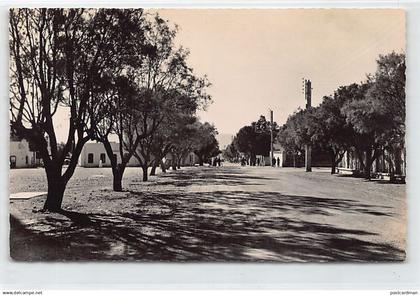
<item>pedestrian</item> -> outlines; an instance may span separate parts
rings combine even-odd
[[[280,160],[278,156],[277,159],[277,167],[280,167]]]

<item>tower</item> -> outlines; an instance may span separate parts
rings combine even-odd
[[[304,79],[304,94],[306,102],[306,109],[310,109],[311,107],[311,95],[312,91],[311,82],[309,79]],[[306,146],[305,144],[305,166],[306,172],[310,172],[312,171],[311,158],[312,148],[311,150],[311,145],[307,144]]]
[[[306,109],[312,108],[311,107],[311,93],[312,91],[311,82],[308,78],[308,80],[305,79],[304,89],[306,104]]]

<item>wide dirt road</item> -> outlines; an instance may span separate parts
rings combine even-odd
[[[232,165],[223,167],[191,167],[152,177],[149,183],[141,182],[140,169],[130,168],[124,182],[126,192],[116,193],[111,191],[111,171],[106,168],[77,169],[66,193],[63,214],[47,214],[36,212],[41,208],[45,197],[11,201],[11,256],[18,260],[130,260],[153,261],[281,261],[285,262],[322,261],[395,261],[405,259],[406,198],[404,185],[374,182],[348,177],[331,176],[327,170],[316,169],[310,174],[300,169],[261,167],[241,167]],[[42,170],[11,170],[11,191],[45,190]]]

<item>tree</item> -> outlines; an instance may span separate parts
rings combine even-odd
[[[331,173],[335,173],[336,167],[346,151],[354,151],[359,161],[360,169],[366,178],[370,179],[373,162],[387,150],[394,154],[395,164],[395,173],[401,174],[401,152],[405,145],[404,139],[405,135],[405,55],[393,53],[379,57],[377,69],[375,75],[369,75],[366,82],[339,87],[332,96],[325,96],[320,106],[303,111],[299,110],[289,117],[286,123],[280,129],[277,139],[287,151],[295,155],[302,153],[304,144],[311,144],[322,149],[329,149],[331,156]],[[392,167],[392,161],[388,158]]]
[[[124,51],[126,38],[137,29],[127,24],[125,16],[135,11],[131,10],[92,9],[11,9],[9,21],[11,63],[10,68],[11,76],[10,83],[10,126],[13,131],[36,147],[44,163],[48,184],[48,192],[44,210],[60,211],[66,185],[74,173],[80,154],[85,143],[92,138],[98,115],[93,111],[101,102],[104,73]],[[69,123],[68,135],[63,148],[59,148],[54,122],[58,109],[67,110]],[[72,150],[69,166],[63,171],[63,163]]]
[[[197,103],[196,99],[200,99],[198,96],[192,97],[182,94],[175,90],[172,90],[156,100],[157,103],[156,107],[157,115],[159,119],[159,123],[153,132],[148,136],[139,141],[139,145],[134,155],[138,160],[143,170],[143,181],[147,181],[148,177],[147,173],[149,167],[157,164],[169,151],[173,144],[171,141],[176,139],[176,135],[179,131],[182,135],[182,131],[184,128],[183,124],[188,124],[190,120],[195,120],[193,116],[197,109]],[[168,131],[173,133],[169,134],[168,135]],[[151,114],[150,110],[147,114]],[[184,137],[182,140],[186,140]]]
[[[150,150],[153,158],[152,165],[152,169],[150,175],[155,175],[156,168],[160,163],[162,172],[166,172],[166,167],[164,163],[162,163],[163,158],[167,156],[174,148],[179,139],[180,135],[184,130],[188,128],[187,126],[196,122],[196,118],[192,116],[184,116],[179,113],[173,112],[172,114],[178,118],[169,119],[165,120],[160,126],[155,134]]]
[[[388,121],[389,119],[384,111],[383,105],[376,103],[378,102],[367,98],[366,99],[354,100],[343,106],[342,111],[346,116],[346,121],[351,124],[351,125],[356,132],[355,141],[355,146],[359,153],[359,159],[361,162],[364,174],[367,179],[370,179],[370,175],[372,164],[380,155],[385,144]],[[365,154],[365,160],[361,155],[360,150]]]
[[[395,162],[395,174],[402,174],[401,163],[401,151],[405,149],[405,119],[406,115],[405,106],[405,84],[406,80],[405,73],[405,54],[398,54],[393,52],[389,55],[380,55],[377,61],[377,69],[374,75],[369,77],[372,85],[367,93],[367,97],[372,100],[381,105],[383,111],[386,115],[388,119],[387,124],[386,141],[385,149],[394,154]]]
[[[135,63],[126,67],[124,77],[132,87],[129,95],[133,101],[129,110],[110,100],[111,107],[104,105],[104,109],[111,108],[114,119],[103,121],[102,131],[107,129],[107,133],[97,133],[97,140],[103,142],[110,160],[114,177],[114,190],[122,191],[122,178],[127,164],[132,156],[138,158],[146,174],[143,179],[147,180],[147,169],[151,161],[151,150],[153,139],[155,133],[168,114],[178,111],[183,108],[194,111],[203,104],[207,103],[211,99],[204,89],[210,85],[205,77],[201,78],[194,75],[193,71],[186,62],[189,52],[182,48],[175,49],[174,40],[176,29],[171,28],[170,24],[156,15],[145,20],[146,29],[144,35],[145,40],[143,45],[135,47],[136,51],[133,57]],[[117,163],[117,159],[113,159],[109,136],[113,133],[117,134],[119,140],[121,157],[121,163]],[[124,102],[127,98],[122,87],[118,101]],[[127,110],[130,115],[127,119]]]
[[[256,133],[253,127],[251,126],[243,126],[238,132],[235,137],[234,144],[236,149],[241,152],[247,155],[251,165],[255,165],[256,153],[255,141],[256,137]]]
[[[352,127],[355,132],[353,144],[357,152],[362,169],[366,178],[370,179],[371,175],[370,173],[373,162],[386,150],[395,153],[396,167],[396,173],[401,175],[401,151],[404,147],[405,127],[405,58],[404,54],[398,54],[394,53],[378,57],[376,74],[368,76],[368,81],[359,85],[358,89],[351,95],[351,100],[344,105],[341,110],[347,121]]]
[[[238,151],[246,154],[250,161],[250,165],[255,165],[256,159],[256,155],[261,155],[268,156],[270,149],[271,137],[270,132],[271,124],[264,116],[260,116],[259,120],[251,123],[251,125],[242,127],[238,132],[235,137],[234,141],[235,147]],[[273,129],[273,136],[276,137],[279,129],[276,123],[274,122],[272,127]]]
[[[227,159],[228,161],[233,162],[235,163],[239,161],[240,154],[238,150],[236,149],[235,142],[236,141],[235,138],[234,138],[231,144],[227,145],[227,147],[222,151],[223,157]]]
[[[313,117],[314,109],[307,109],[303,110],[299,110],[290,116],[288,118],[285,124],[281,127],[276,139],[285,149],[289,154],[292,154],[293,158],[293,164],[296,168],[297,164],[296,157],[302,155],[304,151],[304,146],[312,143],[313,123]]]
[[[277,137],[278,129],[279,129],[276,122],[274,122],[272,127],[270,122],[266,120],[265,116],[261,115],[258,121],[250,123],[254,129],[255,133],[255,143],[254,141],[256,155],[257,154],[265,156],[268,156],[271,149],[271,128],[273,128],[273,138]]]
[[[347,123],[345,115],[341,112],[342,106],[352,99],[351,91],[358,88],[357,84],[353,84],[348,86],[342,86],[335,91],[333,96],[325,96],[321,105],[314,110],[314,117],[311,138],[312,144],[326,150],[328,150],[331,156],[331,174],[335,174],[337,166],[341,161],[346,151],[349,151],[354,143],[355,132],[350,124]]]
[[[217,156],[220,152],[218,142],[216,136],[218,133],[214,125],[207,122],[203,123],[199,123],[196,133],[198,135],[196,139],[196,143],[194,151],[197,156],[198,156],[199,160],[199,165],[202,166],[204,162],[208,162],[211,157]]]
[[[193,150],[196,143],[198,135],[196,125],[197,127],[198,121],[195,115],[196,109],[185,106],[176,112],[174,109],[168,110],[169,111],[164,120],[154,135],[154,138],[151,147],[151,153],[153,158],[152,165],[151,175],[154,175],[155,170],[160,162],[162,170],[164,173],[166,168],[162,161],[162,160],[167,154],[171,152],[174,160],[172,164],[174,169],[177,169],[180,165],[179,161],[182,156],[187,154]],[[187,105],[191,107],[191,103]]]

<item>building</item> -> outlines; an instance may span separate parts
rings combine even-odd
[[[111,167],[111,162],[102,143],[96,142],[89,142],[84,145],[81,153],[79,161],[79,165],[82,167]],[[185,157],[181,160],[181,166],[192,166],[198,163],[198,157],[192,152]],[[118,163],[121,163],[121,156],[119,150],[119,143],[115,142],[111,142],[111,146],[113,151],[113,155],[117,160]],[[127,166],[137,167],[140,166],[140,163],[136,157],[132,156]],[[165,164],[169,167],[172,163],[173,156],[169,153],[163,160]]]
[[[84,145],[81,153],[79,161],[79,165],[82,167],[111,167],[111,162],[107,154],[103,144],[99,142],[89,142]],[[116,157],[118,163],[121,163],[121,156],[119,150],[119,143],[115,142],[110,142],[113,152],[114,157]],[[139,161],[135,157],[131,157],[131,158],[127,166],[140,166]]]
[[[279,144],[278,143],[274,143],[273,146],[273,158],[275,159],[276,163],[276,167],[285,167],[286,165],[287,154],[285,149]]]
[[[193,166],[199,164],[199,159],[197,155],[193,152],[191,152],[186,156],[181,159],[181,160],[180,166]],[[172,166],[173,160],[174,158],[172,153],[168,153],[164,159],[163,160],[164,164],[165,162],[166,167],[168,167]]]
[[[26,168],[39,166],[41,164],[41,160],[37,157],[37,153],[31,150],[29,143],[26,139],[20,139],[14,136],[11,136],[10,141],[10,149],[9,164],[10,168]]]
[[[305,153],[303,152],[294,153],[290,151],[288,151],[278,143],[274,143],[274,149],[273,156],[276,161],[276,167],[304,167],[305,163]],[[316,148],[312,148],[312,167],[331,167],[331,158],[328,152]]]

